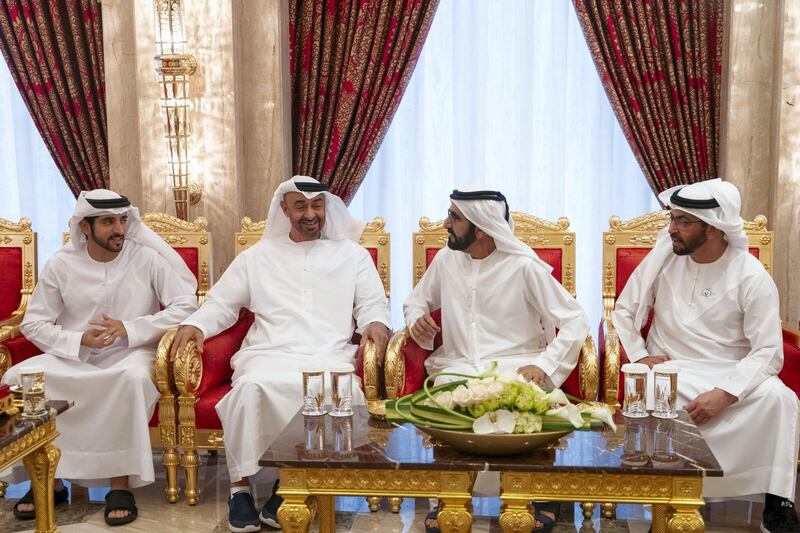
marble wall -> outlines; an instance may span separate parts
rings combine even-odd
[[[728,3],[725,70],[727,77],[723,86],[722,132],[721,137],[721,172],[724,177],[737,185],[742,193],[742,216],[750,219],[759,214],[766,215],[775,234],[774,277],[781,296],[781,317],[795,328],[800,318],[800,187],[797,150],[800,140],[800,112],[795,108],[800,102],[800,2],[775,0],[733,0]]]
[[[291,151],[289,103],[288,0],[191,0],[184,2],[187,49],[197,59],[198,69],[191,79],[190,90],[192,110],[190,147],[191,179],[202,185],[202,200],[189,208],[189,219],[205,216],[213,233],[214,279],[218,278],[234,256],[234,236],[244,215],[260,221],[265,217],[267,203],[278,184],[290,174]],[[167,166],[167,152],[159,103],[159,87],[155,70],[154,0],[103,0],[104,47],[112,188],[128,195],[143,212],[155,211],[175,214]]]

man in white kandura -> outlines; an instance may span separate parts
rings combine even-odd
[[[51,398],[75,401],[73,407],[58,417],[59,438],[54,442],[62,449],[56,475],[89,486],[112,486],[106,498],[105,521],[112,526],[133,521],[138,514],[130,489],[154,482],[153,460],[148,425],[159,396],[150,373],[158,341],[168,328],[173,327],[196,310],[196,280],[179,255],[141,221],[139,212],[125,197],[105,189],[80,193],[70,224],[70,241],[47,261],[21,324],[21,332],[45,353],[12,366],[2,379],[6,383],[17,383],[19,370],[33,366],[41,367],[45,373],[47,395]],[[14,514],[21,519],[35,518],[30,490],[14,507]],[[67,489],[56,480],[55,502],[67,502]],[[18,483],[25,472],[17,466],[7,479]]]
[[[800,530],[793,504],[798,453],[799,413],[797,396],[776,377],[783,365],[783,350],[778,291],[771,277],[758,260],[749,253],[740,213],[741,198],[735,185],[716,179],[662,191],[658,198],[671,209],[670,225],[659,234],[654,248],[633,273],[616,304],[612,320],[629,360],[650,365],[668,360],[679,368],[678,407],[686,410],[700,430],[724,471],[724,478],[707,478],[704,482],[704,498],[766,497],[761,529],[774,533]],[[653,308],[654,318],[646,342],[640,332]]]
[[[453,192],[444,226],[449,232],[447,247],[438,252],[428,269],[404,305],[405,321],[413,339],[423,348],[432,349],[434,338],[439,329],[429,312],[441,308],[443,344],[424,362],[429,374],[443,371],[480,375],[496,362],[498,372],[518,372],[530,381],[547,388],[559,387],[577,364],[580,350],[589,330],[588,321],[581,307],[551,274],[552,268],[538,257],[533,250],[515,237],[507,202],[501,193],[472,186]],[[537,504],[537,530],[550,528],[557,512],[557,505],[549,506]],[[475,493],[497,493],[500,478],[482,476],[476,483]],[[425,520],[428,531],[436,531],[435,511]]]
[[[227,463],[232,484],[229,502],[229,529],[234,532],[258,531],[263,523],[278,528],[277,511],[282,500],[276,493],[278,481],[260,513],[255,508],[248,477],[259,472],[259,458],[302,406],[302,370],[311,364],[325,368],[340,363],[353,363],[357,348],[351,341],[354,330],[362,335],[362,344],[368,339],[374,340],[381,355],[385,350],[389,335],[390,317],[382,283],[369,253],[357,243],[365,225],[350,216],[342,200],[327,191],[326,187],[310,177],[297,176],[277,187],[269,209],[266,228],[261,241],[235,258],[209,293],[203,306],[183,323],[173,343],[172,356],[193,339],[200,348],[204,339],[232,325],[243,306],[253,311],[255,319],[239,351],[231,358],[233,389],[215,406],[224,430]],[[363,393],[354,386],[354,403],[365,404]]]

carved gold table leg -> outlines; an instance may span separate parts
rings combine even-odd
[[[389,497],[388,502],[392,513],[399,513],[402,504],[403,498],[401,497]]]
[[[56,467],[61,455],[60,449],[48,443],[23,458],[23,464],[29,476],[30,476],[36,512],[35,521],[35,533],[55,533],[59,531],[55,524],[54,499],[54,484]]]
[[[471,498],[443,497],[440,500],[440,509],[437,517],[440,530],[445,533],[466,533],[472,531],[472,517],[469,506],[471,501]]]
[[[503,498],[504,507],[499,519],[499,523],[504,533],[530,533],[534,526],[534,518],[529,505],[529,500],[525,499]]]
[[[282,530],[287,533],[308,533],[312,516],[312,510],[309,504],[309,495],[303,495],[293,494],[284,496],[284,501],[278,511],[278,520]]]
[[[673,511],[667,522],[667,531],[679,533],[702,533],[704,530],[704,521],[699,511],[700,505],[680,505],[672,504]]]
[[[601,503],[601,517],[609,519],[614,519],[616,516],[616,503]]]
[[[581,507],[584,519],[588,520],[592,518],[596,504],[593,502],[581,502]]]
[[[379,508],[382,497],[380,496],[371,496],[366,498],[370,511],[373,512],[378,512]]]
[[[320,533],[335,533],[335,496],[329,495],[318,495],[316,497],[319,515],[319,527]]]
[[[652,509],[652,533],[667,533],[668,506],[661,504],[653,504]]]

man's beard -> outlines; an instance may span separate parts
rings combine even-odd
[[[310,220],[306,219],[301,219],[296,223],[295,228],[299,233],[305,237],[309,237],[320,238],[323,225],[323,221],[320,217],[316,217]],[[311,228],[305,225],[305,222],[311,223],[313,226],[315,223],[315,227]]]
[[[447,245],[450,249],[458,251],[464,251],[476,241],[476,229],[473,225],[468,232],[461,237],[457,237],[451,229],[448,229],[449,237],[447,243]]]
[[[708,240],[704,232],[690,240],[688,240],[678,237],[672,237],[673,252],[679,256],[684,256],[692,254],[704,244]],[[678,242],[676,244],[676,238]],[[681,246],[679,248],[675,246]]]
[[[96,236],[92,230],[92,240],[98,245],[109,252],[116,253],[121,251],[123,247],[125,238],[124,234],[113,234],[104,240]],[[118,243],[112,243],[111,240],[113,238],[122,238]]]

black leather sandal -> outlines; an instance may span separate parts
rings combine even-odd
[[[104,514],[104,519],[107,525],[112,526],[116,526],[129,523],[135,520],[138,515],[138,511],[133,494],[129,490],[123,489],[116,489],[110,491],[105,498],[106,504]],[[127,516],[119,518],[110,518],[109,515],[112,511],[119,511],[121,510],[130,512]]]
[[[35,504],[31,488],[14,504],[13,511],[16,518],[22,520],[31,520],[35,518],[35,510],[25,511],[20,511],[18,507],[21,504]],[[54,490],[54,506],[58,506],[68,502],[68,490],[65,485],[60,491]]]

